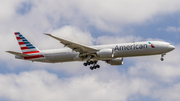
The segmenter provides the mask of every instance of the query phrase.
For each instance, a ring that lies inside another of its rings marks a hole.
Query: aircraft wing
[[[17,52],[9,51],[5,51],[8,53],[19,56],[26,57],[31,55],[29,55]]]
[[[99,51],[96,49],[88,46],[82,45],[81,44],[70,41],[57,37],[53,36],[54,35],[44,33],[44,34],[56,39],[60,41],[61,43],[70,48],[74,51],[82,53],[88,52],[92,51],[90,52],[95,51]]]

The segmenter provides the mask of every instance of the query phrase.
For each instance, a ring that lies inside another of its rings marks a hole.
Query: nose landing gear
[[[163,61],[164,61],[164,57],[163,59],[164,55],[166,55],[166,53],[162,53],[161,56],[160,60]]]
[[[165,59],[163,58],[159,59],[162,61]]]

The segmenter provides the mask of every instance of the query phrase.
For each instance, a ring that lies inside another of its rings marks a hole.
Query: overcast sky
[[[0,100],[3,101],[71,101],[73,100],[78,101],[180,101],[180,59],[179,55],[180,49],[180,0],[1,0],[0,5],[0,47]],[[160,61],[160,55],[128,58],[124,58],[124,64],[120,66],[111,66],[103,62],[98,62],[102,68],[91,71],[88,67],[84,67],[82,62],[61,63],[55,64],[50,64],[16,60],[13,55],[4,52],[9,50],[14,51],[21,52],[13,32],[17,31],[20,32],[37,47],[41,50],[59,48],[64,47],[58,41],[44,35],[43,33],[50,33],[63,38],[86,45],[90,45],[118,43],[137,41],[154,40],[159,40],[169,42],[177,48],[171,52],[166,54],[164,62]]]

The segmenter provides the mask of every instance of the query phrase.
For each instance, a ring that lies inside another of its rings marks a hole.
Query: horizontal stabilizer
[[[29,55],[17,52],[9,51],[5,51],[8,53],[19,56],[26,57],[31,55]]]

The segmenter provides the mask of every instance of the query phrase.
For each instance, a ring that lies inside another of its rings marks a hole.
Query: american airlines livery
[[[109,64],[112,65],[122,65],[123,63],[123,57],[143,56],[152,55],[156,55],[160,54],[161,56],[161,61],[165,60],[163,58],[166,53],[171,51],[175,49],[175,47],[169,43],[166,42],[156,41],[137,42],[127,43],[114,44],[104,45],[88,46],[84,45],[74,42],[70,41],[54,36],[50,34],[44,34],[60,41],[64,46],[65,47],[60,49],[46,50],[40,50],[38,49],[31,43],[21,34],[19,32],[15,32],[15,35],[22,51],[22,53],[11,51],[5,51],[14,55],[17,60],[18,59],[33,61],[49,63],[67,62],[78,61],[85,61],[83,66],[92,65],[90,68],[92,70],[101,67],[96,63],[100,60],[104,61]]]

